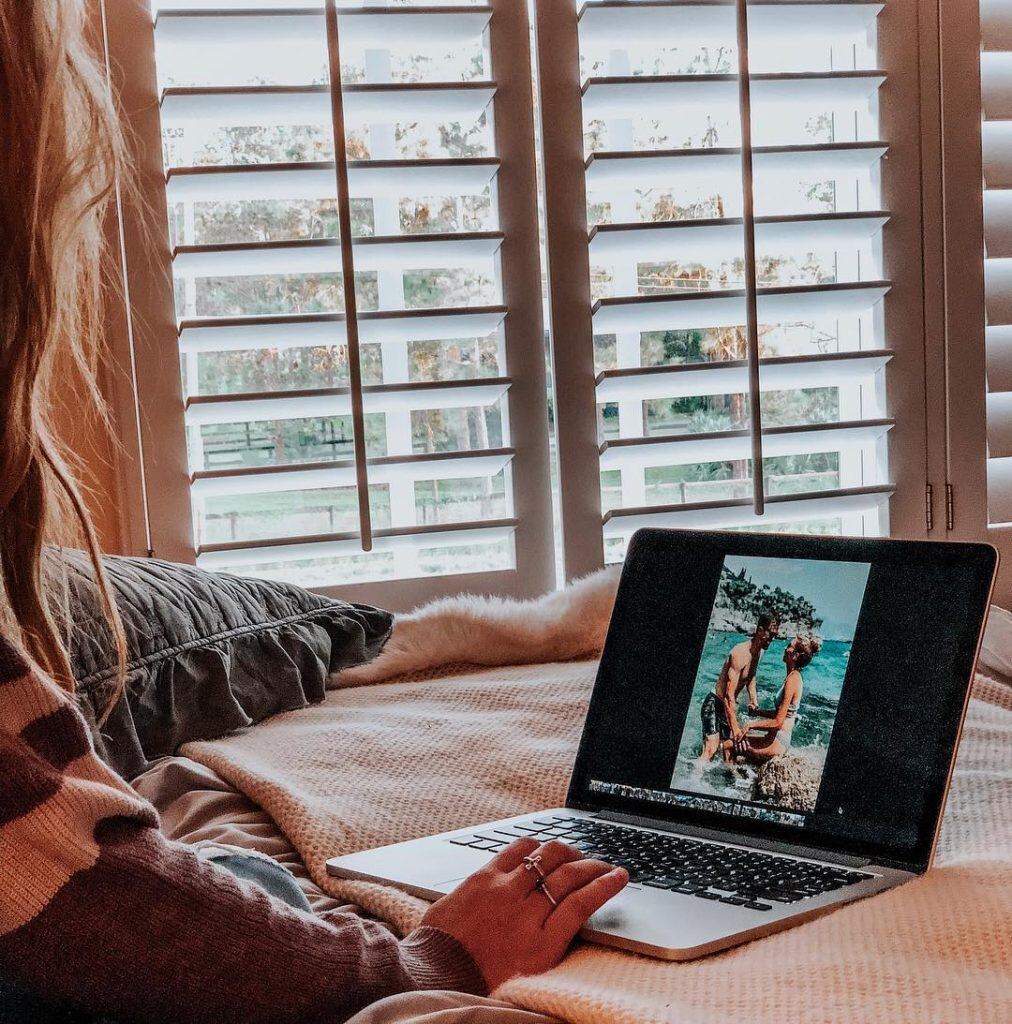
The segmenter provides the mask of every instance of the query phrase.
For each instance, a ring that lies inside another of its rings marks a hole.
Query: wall
[[[125,553],[127,549],[127,505],[121,478],[121,464],[125,453],[109,431],[116,428],[114,423],[106,424],[95,410],[80,374],[68,358],[65,365],[58,368],[55,379],[60,382],[56,390],[55,427],[60,440],[64,442],[76,458],[89,509],[94,519],[103,550],[112,553]],[[102,373],[108,394],[108,367],[104,367]]]

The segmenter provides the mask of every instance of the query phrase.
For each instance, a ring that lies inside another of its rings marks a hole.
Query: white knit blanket
[[[981,679],[972,700],[936,864],[925,878],[778,935],[697,962],[674,964],[591,946],[580,946],[556,969],[542,976],[510,982],[498,992],[502,998],[576,1024],[638,1022],[797,1024],[1009,1024],[1012,1012],[1012,690]],[[424,910],[424,903],[385,886],[330,878],[323,865],[331,856],[562,803],[597,663],[583,662],[492,669],[424,681],[390,683],[332,692],[321,706],[284,714],[232,738],[187,746],[181,752],[211,768],[269,812],[303,856],[316,883],[336,897],[356,903],[406,931]],[[903,784],[870,778],[860,784]]]

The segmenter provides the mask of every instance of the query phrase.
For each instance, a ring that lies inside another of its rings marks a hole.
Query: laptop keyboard
[[[553,815],[514,825],[504,826],[450,839],[451,843],[496,853],[516,838],[529,837],[543,843],[557,838],[574,846],[587,856],[627,868],[633,883],[765,912],[780,904],[792,904],[872,878],[871,874],[842,867],[805,862],[755,850],[730,847],[667,834],[644,831],[606,822]]]

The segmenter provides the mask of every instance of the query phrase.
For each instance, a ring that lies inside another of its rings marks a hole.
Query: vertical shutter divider
[[[334,144],[335,169],[348,355],[354,455],[361,545],[363,551],[371,551],[373,545],[364,421],[363,396],[350,209],[350,197],[339,40],[338,14],[335,0],[326,0],[325,5],[331,107]]]
[[[748,0],[736,0],[740,122],[741,140],[741,165],[743,209],[744,273],[745,281],[746,333],[753,488],[753,507],[756,515],[763,515],[765,506],[760,379],[760,357],[758,329],[753,166],[748,28]]]

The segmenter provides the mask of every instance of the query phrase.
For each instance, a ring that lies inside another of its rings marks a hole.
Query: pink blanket
[[[969,715],[936,866],[921,880],[779,935],[698,962],[673,964],[589,946],[578,948],[552,973],[508,983],[496,994],[515,1004],[579,1024],[745,1020],[751,1023],[888,1021],[892,1024],[1005,1024],[1012,1019],[1012,948],[1007,926],[1012,917],[1012,690],[980,680]],[[314,881],[334,898],[359,904],[406,930],[424,910],[421,902],[387,887],[328,878],[323,863],[336,854],[557,804],[563,797],[596,664],[585,662],[490,669],[431,681],[389,683],[333,692],[322,706],[279,716],[237,737],[185,747],[183,753],[209,767],[270,813],[303,858]]]

